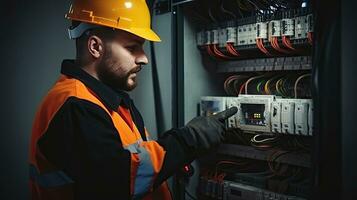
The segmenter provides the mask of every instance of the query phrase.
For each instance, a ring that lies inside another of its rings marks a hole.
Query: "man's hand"
[[[185,142],[190,146],[196,150],[196,153],[201,153],[206,151],[213,147],[218,146],[224,138],[224,134],[226,130],[224,122],[227,119],[232,116],[238,111],[237,107],[231,107],[231,108],[211,116],[205,117],[197,117],[188,122],[185,127],[188,131],[190,135],[189,139]]]

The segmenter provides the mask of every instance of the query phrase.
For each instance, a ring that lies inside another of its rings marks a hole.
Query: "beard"
[[[129,91],[133,90],[137,85],[136,76],[135,77],[131,77],[132,75],[138,71],[140,71],[141,67],[136,67],[129,71],[125,71],[118,61],[113,60],[112,54],[108,47],[107,49],[108,49],[98,67],[98,77],[103,83],[116,90],[120,90]],[[130,85],[129,81],[133,82]]]

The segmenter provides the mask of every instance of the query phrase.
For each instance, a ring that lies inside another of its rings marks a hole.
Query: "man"
[[[158,141],[150,141],[141,116],[126,92],[134,89],[137,83],[137,76],[143,65],[147,64],[148,60],[143,50],[144,40],[159,41],[159,37],[150,29],[150,16],[145,0],[94,0],[90,1],[82,0],[75,0],[72,5],[67,17],[72,20],[73,25],[69,31],[70,38],[76,39],[77,56],[75,60],[64,60],[62,64],[61,76],[44,99],[36,115],[32,133],[30,149],[30,188],[33,199],[101,199],[105,200],[114,199],[172,199],[165,180],[186,163],[190,162],[199,155],[218,145],[223,137],[224,129],[224,120],[235,113],[237,109],[233,108],[213,116],[195,118],[184,127],[167,131]]]

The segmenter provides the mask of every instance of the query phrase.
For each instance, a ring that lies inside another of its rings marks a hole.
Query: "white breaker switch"
[[[293,36],[295,35],[294,28],[294,19],[293,19],[285,18],[287,19],[282,19],[281,22],[281,28],[282,36]]]
[[[256,23],[256,38],[259,39],[267,39],[268,37],[268,24],[263,22],[258,22],[260,23]]]
[[[219,47],[225,47],[227,40],[227,30],[225,28],[221,28],[220,30],[219,28],[219,37],[218,35],[219,39],[218,39],[219,41]]]
[[[227,109],[235,106],[236,107],[238,106],[239,102],[238,103],[238,98],[236,97],[226,97],[226,103]],[[238,113],[236,113],[236,114],[229,118],[228,119],[228,123],[227,121],[228,125],[227,123],[228,128],[235,128],[237,127]]]
[[[227,36],[227,41],[225,42],[230,43],[235,43],[233,44],[237,43],[237,32],[236,27],[228,27],[226,28]]]
[[[217,29],[215,29],[211,31],[211,38],[212,36],[211,40],[211,44],[219,44],[219,30]]]
[[[279,37],[281,34],[281,22],[277,20],[272,20],[274,21],[270,21],[269,24],[269,38],[272,37]]]
[[[274,102],[272,102],[271,111],[271,126],[272,132],[277,133],[281,133],[282,129],[281,128],[281,103],[276,101]]]
[[[205,43],[205,38],[204,40],[205,36],[205,32],[203,31],[199,31],[201,32],[198,32],[196,36],[197,46],[203,46]]]
[[[211,37],[211,31],[207,30],[206,32],[205,30],[204,39],[204,44],[206,45],[210,45],[211,43],[211,39],[212,35]]]
[[[295,34],[294,39],[303,39],[307,38],[308,25],[307,16],[300,16],[295,18]]]
[[[281,100],[282,102],[281,120],[282,124],[282,133],[290,134],[294,134],[294,114],[295,106],[294,102],[288,101],[290,100]]]
[[[295,134],[300,135],[308,135],[308,110],[309,104],[305,101],[301,100],[299,103],[298,100],[295,104],[295,117],[294,115],[295,123]]]

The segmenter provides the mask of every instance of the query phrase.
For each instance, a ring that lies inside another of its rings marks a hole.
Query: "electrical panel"
[[[310,2],[304,0],[282,1],[255,1],[215,0],[209,1],[195,0],[184,5],[183,45],[185,58],[181,60],[184,65],[184,74],[191,78],[185,86],[189,92],[185,94],[185,104],[200,103],[199,115],[208,117],[231,107],[238,107],[238,112],[226,120],[227,131],[222,145],[212,154],[200,161],[199,187],[195,189],[197,199],[231,199],[235,200],[278,199],[297,200],[310,199],[312,185],[311,174],[311,154],[314,143],[314,118],[313,95],[310,89],[313,75],[312,54],[314,35],[314,14]],[[192,91],[191,84],[197,84],[197,91]],[[191,196],[186,190],[187,199]]]

